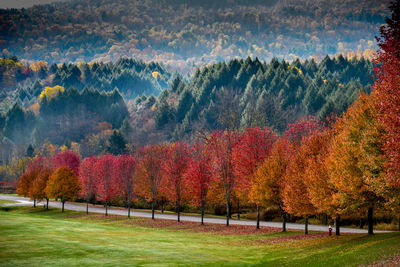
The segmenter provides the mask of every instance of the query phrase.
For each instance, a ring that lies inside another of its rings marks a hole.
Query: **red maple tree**
[[[204,149],[204,145],[197,142],[191,150],[191,155],[188,162],[188,166],[186,171],[184,175],[184,179],[186,186],[187,192],[191,197],[190,201],[196,205],[200,205],[201,209],[201,224],[204,224],[204,214],[208,191],[209,191],[211,180],[211,166],[210,157]]]
[[[80,157],[76,152],[70,150],[66,150],[66,151],[58,153],[53,159],[54,163],[54,167],[57,168],[63,166],[69,167],[77,176],[79,175]]]
[[[269,155],[273,146],[273,145],[277,138],[276,134],[272,130],[267,127],[263,128],[256,127],[254,128],[246,128],[243,133],[242,137],[233,149],[232,156],[234,164],[235,174],[237,178],[236,185],[236,191],[239,199],[248,202],[251,187],[251,183],[254,174],[257,169],[265,160]],[[259,228],[259,206],[261,203],[256,202],[257,208],[257,228]],[[240,213],[239,209],[237,213]]]
[[[136,180],[135,173],[139,162],[138,158],[128,154],[124,154],[119,156],[115,158],[115,168],[116,176],[120,178],[116,179],[119,183],[118,187],[122,190],[120,192],[123,198],[126,202],[128,207],[128,219],[130,216],[131,206],[134,195],[134,189]]]
[[[88,207],[89,199],[96,193],[95,172],[95,165],[97,161],[97,157],[96,156],[92,156],[86,158],[81,162],[79,172],[79,178],[82,190],[81,191],[81,195],[86,201],[86,212],[88,215]]]
[[[118,195],[119,191],[118,184],[120,183],[117,181],[118,177],[116,174],[115,161],[115,156],[110,154],[106,154],[99,158],[94,165],[96,184],[96,194],[99,200],[105,202],[105,215],[108,216],[108,207],[111,200]]]

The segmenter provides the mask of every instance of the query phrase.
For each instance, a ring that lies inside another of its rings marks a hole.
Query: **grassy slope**
[[[355,266],[375,261],[385,256],[400,253],[400,233],[375,235],[371,237],[363,235],[349,235],[338,237],[328,237],[288,241],[275,243],[257,242],[259,240],[297,234],[296,232],[252,235],[232,235],[226,236],[211,234],[189,232],[139,226],[127,226],[122,223],[128,219],[122,218],[117,220],[105,219],[87,219],[83,217],[73,218],[78,212],[67,211],[63,214],[57,209],[46,211],[40,208],[20,207],[8,209],[0,208],[0,266],[78,266],[100,265],[104,266],[127,265],[165,266],[188,265],[248,265],[253,264],[265,266],[290,265],[302,266],[306,265],[317,266]]]

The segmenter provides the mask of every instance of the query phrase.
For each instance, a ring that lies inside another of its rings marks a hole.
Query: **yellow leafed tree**
[[[65,90],[65,88],[61,86],[57,85],[53,87],[46,86],[48,87],[45,87],[45,91],[44,89],[39,96],[39,100],[42,100],[44,96],[47,100],[51,100],[49,99],[56,97],[60,92],[64,92]]]

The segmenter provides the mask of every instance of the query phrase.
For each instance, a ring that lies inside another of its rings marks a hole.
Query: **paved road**
[[[8,204],[2,204],[5,205],[33,205],[33,202],[27,198],[14,196],[0,195],[0,199],[7,200],[18,201],[18,203]],[[86,206],[72,203],[65,203],[65,209],[86,212]],[[256,226],[256,221],[238,220],[231,219],[229,224],[236,225],[243,225]],[[357,233],[362,234],[367,233],[367,230],[354,228],[347,228],[341,227],[341,233]],[[204,223],[226,224],[226,220],[221,218],[214,218],[204,217]],[[172,214],[162,214],[156,213],[154,218],[173,220],[177,219],[176,215]],[[108,209],[108,214],[127,216],[127,210],[119,209]],[[282,227],[282,223],[278,222],[271,222],[261,221],[259,225],[264,226],[280,228]],[[309,225],[309,231],[328,231],[327,226],[323,225]],[[200,217],[194,216],[181,215],[181,221],[200,222]],[[287,229],[298,230],[304,230],[304,224],[292,223],[287,223]],[[151,213],[147,212],[131,211],[131,216],[140,217],[151,218]],[[94,213],[105,213],[105,209],[100,207],[89,207],[89,212]],[[62,206],[60,202],[50,201],[49,204],[50,207],[59,208]],[[379,233],[390,232],[388,231],[374,230],[375,233]]]

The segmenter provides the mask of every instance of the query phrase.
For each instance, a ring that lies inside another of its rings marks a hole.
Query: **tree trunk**
[[[88,216],[88,207],[89,199],[87,196],[86,203],[86,213]]]
[[[33,206],[34,207],[36,207],[36,199],[34,199]]]
[[[202,200],[201,207],[201,225],[204,225],[204,214],[205,206],[205,202],[206,201]]]
[[[328,215],[327,214],[323,214],[323,224],[326,225],[328,224]]]
[[[180,221],[180,201],[177,201],[177,219],[179,223]]]
[[[130,218],[131,205],[131,201],[129,201],[128,204],[128,218]]]
[[[155,212],[154,201],[155,201],[153,198],[152,203],[152,220],[156,219],[155,218],[154,214]]]
[[[227,205],[226,207],[227,211],[226,220],[226,226],[229,226],[230,212],[230,205],[229,201],[227,201]]]
[[[161,206],[161,213],[164,214],[164,204],[162,201]]]
[[[284,211],[282,217],[283,217],[282,232],[286,232],[286,214]]]
[[[237,219],[240,220],[240,201],[238,198],[237,205]]]
[[[65,201],[62,201],[62,212],[64,212],[64,207]]]
[[[105,216],[108,216],[108,204],[106,200],[105,205]]]
[[[50,209],[49,208],[49,200],[50,199],[46,198],[46,202],[47,202],[46,206],[46,210]]]
[[[305,220],[305,233],[307,236],[308,232],[308,215],[306,215]]]
[[[360,218],[360,229],[363,229],[363,220],[364,219]]]
[[[335,219],[335,235],[338,236],[340,235],[340,215],[337,215]]]
[[[368,210],[368,234],[371,235],[373,234],[373,209],[371,206]]]
[[[398,226],[400,232],[400,216],[398,220]]]
[[[257,206],[257,224],[256,228],[259,229],[260,227],[260,211],[258,203]]]

